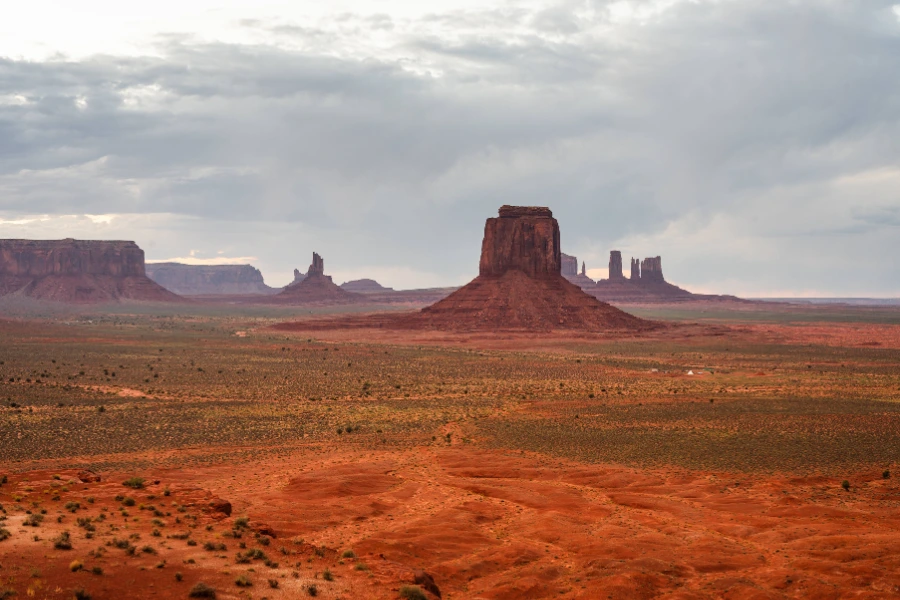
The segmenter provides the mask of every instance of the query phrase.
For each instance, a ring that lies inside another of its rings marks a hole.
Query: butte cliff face
[[[31,298],[69,303],[116,302],[124,300],[153,301],[178,301],[179,297],[150,280],[145,274],[144,253],[133,241],[90,241],[66,239],[62,240],[0,240],[0,295],[14,294]]]
[[[573,277],[577,275],[577,257],[561,253],[561,274],[565,277]]]
[[[699,299],[708,299],[713,297],[702,295],[697,295],[666,282],[663,276],[660,256],[641,259],[631,258],[631,278],[625,278],[622,273],[622,260],[620,251],[612,250],[610,254],[610,267],[609,278],[597,282],[595,287],[588,292],[602,301],[617,302],[656,303],[663,302],[678,302]]]
[[[300,281],[296,281],[297,272],[295,272],[295,281],[286,287],[279,293],[271,297],[272,302],[286,304],[346,304],[357,303],[367,301],[363,295],[345,290],[333,283],[332,278],[324,273],[324,261],[321,256],[314,252],[312,261],[306,274]]]
[[[146,266],[147,275],[153,280],[172,292],[182,295],[235,295],[274,294],[277,290],[266,285],[261,272],[251,265],[217,265],[213,266],[197,265],[188,265],[177,263],[155,263]]]
[[[559,329],[587,331],[638,330],[654,327],[652,323],[644,321],[599,301],[585,293],[562,276],[559,225],[548,208],[502,206],[498,217],[488,219],[486,224],[478,277],[449,296],[405,320],[405,325],[411,327],[456,330],[517,330],[540,331]]]
[[[615,281],[620,281],[624,280],[623,267],[621,252],[617,250],[612,250],[610,253],[608,272],[609,279]]]

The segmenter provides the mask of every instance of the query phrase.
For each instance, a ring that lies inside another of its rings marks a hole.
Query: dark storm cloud
[[[333,53],[345,40],[340,31],[246,19],[244,27],[273,36],[272,45],[209,44],[177,36],[161,37],[158,57],[97,56],[78,61],[0,61],[0,208],[11,213],[165,213],[220,220],[292,223],[331,232],[358,254],[439,272],[472,272],[482,221],[504,203],[550,204],[563,224],[564,246],[601,264],[613,242],[652,255],[672,244],[667,262],[685,283],[716,284],[710,275],[685,269],[708,243],[732,244],[718,252],[718,260],[739,256],[748,273],[765,270],[748,252],[774,243],[787,254],[801,247],[812,232],[866,251],[865,235],[896,255],[897,200],[890,174],[872,183],[858,175],[900,166],[900,26],[889,2],[683,3],[663,12],[616,24],[610,3],[558,3],[533,11],[514,9],[430,15],[416,31],[388,15],[337,19],[351,31],[396,33],[396,45],[382,56]],[[716,228],[739,221],[740,244]],[[791,267],[777,275],[789,286]],[[653,9],[652,2],[636,2],[637,9]]]

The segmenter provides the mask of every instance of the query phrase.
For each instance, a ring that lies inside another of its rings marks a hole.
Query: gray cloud
[[[802,286],[845,295],[854,291],[802,258],[813,246],[822,265],[839,264],[844,247],[863,253],[896,253],[900,143],[900,24],[888,1],[765,3],[747,1],[689,3],[620,23],[608,3],[549,3],[539,8],[434,14],[412,24],[389,15],[343,16],[329,28],[247,19],[241,24],[269,41],[255,45],[202,43],[185,36],[159,36],[158,57],[96,56],[77,61],[31,62],[0,58],[0,210],[4,214],[170,214],[212,250],[224,222],[247,226],[234,255],[252,256],[279,272],[305,264],[306,253],[285,259],[264,239],[266,228],[326,245],[342,261],[445,275],[454,282],[474,272],[482,222],[502,203],[549,204],[562,222],[565,248],[600,267],[613,244],[645,256],[664,252],[667,269],[683,283],[721,291],[789,289],[800,265],[814,276]],[[899,265],[860,265],[854,268],[853,286],[868,293],[898,293]],[[388,31],[395,45],[377,53],[357,50],[350,39]],[[182,256],[190,247],[168,236],[159,255]],[[741,272],[721,274],[726,256]],[[635,2],[638,10],[652,10],[653,2]]]

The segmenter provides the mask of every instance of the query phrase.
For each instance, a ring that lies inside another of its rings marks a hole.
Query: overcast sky
[[[319,251],[336,282],[367,276],[397,288],[461,284],[476,274],[484,221],[503,204],[549,205],[561,224],[563,250],[584,260],[594,278],[604,276],[610,248],[638,257],[661,255],[666,279],[696,291],[753,295],[898,296],[900,291],[900,9],[897,0],[645,0],[587,1],[383,0],[275,3],[244,0],[65,1],[31,0],[4,7],[0,28],[0,237],[132,239],[145,249],[148,260],[250,262],[262,270],[269,285],[283,285]]]

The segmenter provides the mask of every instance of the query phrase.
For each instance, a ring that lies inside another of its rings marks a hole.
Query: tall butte
[[[349,292],[334,284],[331,277],[324,274],[324,261],[321,256],[314,252],[311,264],[305,276],[298,281],[297,273],[295,273],[295,281],[286,287],[279,293],[273,296],[269,300],[276,303],[301,304],[346,304],[366,301],[364,297],[359,294]]]
[[[481,253],[479,276],[446,298],[407,318],[405,325],[455,330],[516,330],[543,331],[557,329],[588,331],[641,330],[657,326],[597,300],[561,276],[560,229],[549,208],[501,206],[498,217],[487,219]]]

